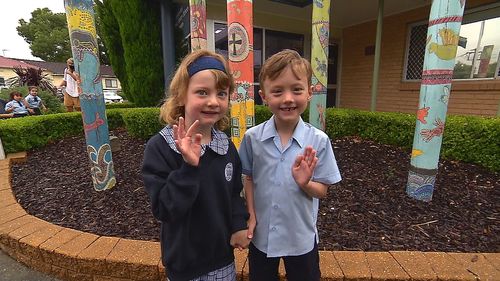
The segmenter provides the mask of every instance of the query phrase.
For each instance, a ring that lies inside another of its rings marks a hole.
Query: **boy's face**
[[[38,89],[34,88],[32,88],[29,93],[34,96],[36,96],[38,92]]]
[[[301,115],[305,110],[312,94],[312,90],[310,86],[308,86],[308,81],[305,74],[300,74],[298,79],[294,74],[290,66],[287,66],[275,80],[265,79],[264,82],[264,91],[259,91],[263,101],[265,101],[274,115],[276,124],[277,126],[282,125],[295,125],[298,121]]]
[[[13,99],[14,97],[14,100],[19,101],[22,99],[22,95],[14,95]]]

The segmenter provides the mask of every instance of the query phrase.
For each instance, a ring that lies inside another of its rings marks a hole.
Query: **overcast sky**
[[[40,60],[40,59],[32,56],[28,45],[21,36],[18,35],[16,28],[19,24],[18,22],[21,18],[28,22],[31,17],[31,12],[38,8],[48,8],[53,12],[64,12],[64,0],[4,0],[0,2],[2,6],[0,9],[0,25],[1,29],[0,34],[0,55],[8,57]]]

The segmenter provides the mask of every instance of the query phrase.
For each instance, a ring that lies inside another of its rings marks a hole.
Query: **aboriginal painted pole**
[[[419,104],[416,116],[416,126],[406,191],[409,196],[421,201],[430,202],[433,194],[438,167],[439,158],[445,124],[447,108],[448,104],[460,30],[464,8],[465,0],[433,0],[429,18],[426,48],[421,82]]]
[[[324,131],[326,127],[325,121],[327,93],[328,50],[329,44],[329,29],[330,7],[330,0],[313,0],[312,27],[311,53],[312,79],[313,93],[310,105],[309,122],[315,127]]]
[[[191,51],[202,49],[207,49],[207,42],[206,19],[206,0],[189,0],[190,10],[190,21],[191,47]]]
[[[92,0],[64,0],[64,4],[66,13],[74,63],[76,72],[79,74],[78,89],[82,112],[83,125],[86,139],[87,151],[90,161],[92,178],[95,190],[100,191],[112,188],[116,182],[109,139],[108,124],[105,111],[105,106],[100,73],[100,65]]]
[[[254,125],[254,92],[253,83],[254,79],[253,62],[253,12],[252,8],[253,4],[251,0],[227,0],[228,34],[228,50],[229,64],[235,80],[235,90],[231,95],[231,133],[234,144],[239,147],[242,138],[246,130]]]

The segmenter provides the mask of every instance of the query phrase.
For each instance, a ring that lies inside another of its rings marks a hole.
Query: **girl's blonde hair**
[[[180,64],[172,80],[167,94],[168,96],[160,109],[160,119],[167,124],[172,125],[177,124],[179,117],[183,117],[185,114],[185,104],[187,91],[189,84],[190,77],[188,73],[188,66],[198,59],[198,58],[206,56],[213,57],[222,62],[226,71],[224,72],[213,69],[209,69],[213,75],[215,80],[216,86],[218,90],[229,88],[228,94],[230,95],[234,92],[234,81],[227,62],[224,57],[211,51],[205,50],[197,50],[187,55]],[[229,118],[226,114],[222,119],[216,122],[214,126],[219,130],[223,130],[229,126]]]

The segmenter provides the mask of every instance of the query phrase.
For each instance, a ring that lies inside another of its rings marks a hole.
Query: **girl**
[[[222,131],[228,124],[229,94],[234,90],[234,83],[225,59],[219,55],[203,49],[192,53],[184,58],[172,80],[169,91],[169,97],[160,109],[160,117],[168,125],[148,141],[145,151],[142,170],[145,186],[151,202],[153,215],[161,222],[161,237],[162,261],[166,268],[168,280],[173,281],[196,280],[223,280],[234,281],[236,277],[232,247],[247,248],[249,241],[246,236],[248,214],[244,202],[240,195],[242,188],[240,160],[235,146]]]

